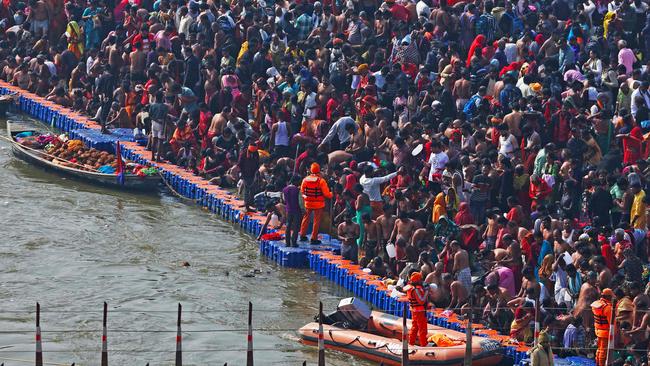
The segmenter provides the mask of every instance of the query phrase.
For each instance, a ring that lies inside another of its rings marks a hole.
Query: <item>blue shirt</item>
[[[540,252],[538,259],[538,266],[541,266],[544,257],[549,254],[553,254],[553,249],[549,241],[545,240],[544,240],[541,245]]]

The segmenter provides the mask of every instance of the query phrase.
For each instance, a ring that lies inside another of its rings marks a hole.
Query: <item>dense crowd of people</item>
[[[3,0],[0,6],[0,75],[6,81],[94,118],[108,134],[112,128],[129,128],[148,137],[153,159],[173,162],[219,185],[239,189],[248,210],[262,210],[268,214],[267,227],[285,227],[287,245],[297,245],[299,238],[319,245],[317,231],[330,231],[342,240],[342,254],[392,283],[420,271],[431,303],[459,313],[473,311],[491,327],[521,342],[532,342],[535,321],[545,330],[543,344],[562,345],[567,353],[594,354],[599,324],[598,301],[611,301],[615,311],[614,361],[638,364],[647,361],[650,293],[647,289],[648,233],[647,201],[650,118],[650,19],[647,0],[478,0],[466,2],[447,0],[274,1],[114,0]]]

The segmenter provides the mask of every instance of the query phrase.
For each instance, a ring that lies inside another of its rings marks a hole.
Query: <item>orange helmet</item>
[[[317,163],[312,163],[310,167],[310,171],[312,174],[316,174],[320,173],[320,165]]]
[[[419,272],[414,272],[410,277],[410,282],[413,283],[417,283],[422,282],[422,274]]]
[[[601,296],[601,297],[605,297],[610,298],[614,297],[614,294],[612,290],[608,288],[606,288],[602,291]]]

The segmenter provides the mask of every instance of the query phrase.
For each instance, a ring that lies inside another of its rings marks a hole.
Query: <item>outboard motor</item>
[[[323,321],[324,324],[331,325],[346,329],[364,330],[366,329],[371,315],[371,311],[365,303],[358,299],[352,297],[343,299],[340,301],[336,312],[324,316]],[[314,321],[318,321],[318,316],[316,316]]]

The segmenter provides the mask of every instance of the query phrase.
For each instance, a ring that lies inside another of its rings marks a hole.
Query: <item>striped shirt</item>
[[[495,39],[496,25],[496,21],[494,15],[487,13],[483,13],[479,18],[476,23],[476,33],[486,36],[487,41],[491,41]]]

